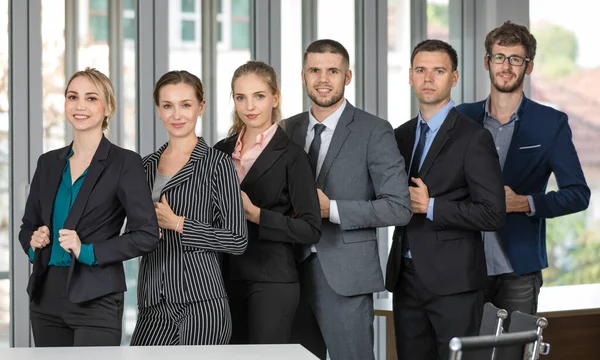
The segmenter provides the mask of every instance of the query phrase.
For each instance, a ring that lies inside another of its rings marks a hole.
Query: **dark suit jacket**
[[[433,222],[427,219],[425,214],[414,214],[409,224],[404,227],[396,227],[387,268],[386,287],[389,291],[394,291],[401,271],[401,240],[408,238],[415,268],[424,285],[432,292],[439,295],[447,295],[484,288],[487,274],[481,231],[496,231],[502,227],[505,213],[505,196],[498,157],[491,134],[479,125],[452,108],[439,130],[418,174],[428,188],[430,198],[434,198]],[[411,161],[417,123],[417,117],[394,130],[399,149],[407,164]]]
[[[546,232],[545,219],[569,214],[584,210],[589,206],[590,190],[586,182],[576,150],[573,144],[567,114],[524,98],[518,113],[518,117],[503,169],[503,182],[519,195],[531,195],[535,208],[535,216],[529,216],[524,213],[512,213],[506,214],[505,226],[500,234],[512,267],[517,274],[526,274],[548,267],[546,248]],[[483,125],[485,113],[485,101],[459,105],[457,109]],[[546,187],[551,173],[554,173],[559,190],[546,193]]]
[[[114,145],[103,137],[89,166],[87,174],[80,190],[65,222],[64,228],[76,231],[82,243],[93,244],[97,266],[89,266],[79,263],[73,258],[69,271],[68,294],[70,301],[77,303],[97,298],[110,293],[126,291],[125,277],[122,262],[154,250],[158,244],[158,223],[145,177],[140,156],[133,152]],[[52,234],[52,217],[53,205],[67,157],[72,145],[40,155],[30,189],[19,235],[19,239],[26,254],[30,246],[31,235],[41,226],[46,225]],[[39,297],[41,288],[46,276],[51,253],[52,243],[35,251],[33,268],[28,287],[30,298],[35,302]],[[127,216],[127,231],[119,236],[124,220]]]
[[[248,247],[245,253],[240,256],[227,256],[224,260],[224,272],[229,280],[238,280],[272,282],[296,282],[298,279],[293,249],[294,244],[304,244],[308,245],[317,243],[321,234],[320,228],[321,222],[319,203],[314,179],[307,155],[301,147],[291,142],[283,130],[278,127],[274,136],[256,160],[241,183],[241,190],[247,194],[253,204],[261,208],[260,225],[248,221]],[[233,153],[238,135],[234,135],[219,142],[214,147],[229,155]]]

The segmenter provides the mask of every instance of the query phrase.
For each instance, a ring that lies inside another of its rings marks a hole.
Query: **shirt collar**
[[[427,124],[431,132],[436,132],[441,126],[446,118],[448,114],[455,105],[455,104],[451,98],[442,108],[427,121]],[[418,116],[419,123],[419,128],[421,123],[425,121],[422,119],[421,111],[419,111]]]
[[[309,121],[308,132],[312,132],[315,125],[319,123],[323,124],[329,129],[334,131],[345,108],[348,101],[344,99],[344,101],[340,107],[323,121],[319,122],[315,119],[310,110],[309,113]]]
[[[519,120],[519,119],[518,115],[524,103],[525,97],[523,93],[522,92],[521,97],[519,104],[512,115],[509,122],[515,120]],[[491,98],[489,95],[486,99],[485,104],[485,113],[486,117],[489,117],[494,118],[492,114],[490,112],[490,106]]]
[[[266,145],[265,143],[265,139],[270,139],[277,129],[278,124],[274,123],[266,130],[262,133],[256,136],[256,141],[255,145],[260,145],[263,150]],[[242,145],[241,139],[242,139],[246,131],[246,127],[243,127],[238,136],[235,147],[236,151],[241,151]]]

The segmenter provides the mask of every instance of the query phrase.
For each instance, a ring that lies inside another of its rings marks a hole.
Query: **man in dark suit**
[[[405,360],[448,359],[448,342],[452,337],[476,335],[480,324],[486,275],[484,250],[480,231],[485,230],[496,231],[503,225],[505,208],[500,166],[491,135],[476,123],[455,110],[450,94],[458,79],[456,51],[448,44],[438,40],[427,40],[417,45],[412,53],[409,81],[419,101],[419,112],[417,116],[395,130],[396,141],[408,168],[411,205],[414,214],[409,224],[395,229],[387,270],[386,287],[393,295],[394,321],[398,358]]]
[[[517,310],[531,314],[536,314],[538,295],[543,282],[541,270],[548,266],[545,238],[545,219],[573,213],[586,209],[589,203],[590,193],[573,142],[567,114],[527,99],[523,93],[523,79],[532,72],[537,42],[526,27],[508,22],[490,32],[486,37],[484,63],[491,79],[491,93],[486,100],[475,103],[462,105],[456,108],[483,125],[493,136],[502,167],[506,201],[506,215],[505,226],[502,232],[485,232],[484,239],[488,276],[485,294],[485,300],[511,312]],[[546,193],[546,188],[551,173],[554,173],[559,190]]]
[[[344,97],[344,86],[350,83],[352,76],[349,66],[348,52],[341,44],[333,40],[317,40],[308,46],[304,56],[303,81],[311,101],[311,109],[286,120],[284,126],[291,139],[307,151],[316,178],[322,221],[320,241],[314,246],[298,246],[299,275],[301,290],[301,297],[292,334],[292,342],[299,342],[323,360],[328,349],[331,360],[374,360],[373,347],[373,293],[384,290],[383,278],[379,257],[376,232],[377,227],[405,225],[411,216],[404,164],[396,146],[391,125],[386,121],[352,106]]]

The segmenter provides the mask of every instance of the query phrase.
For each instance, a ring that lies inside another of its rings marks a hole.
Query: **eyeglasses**
[[[528,58],[524,58],[516,55],[508,56],[508,57],[505,55],[501,53],[498,53],[494,54],[487,54],[488,57],[496,64],[503,64],[507,58],[509,60],[509,64],[515,66],[521,66],[525,63],[530,61],[530,59]]]

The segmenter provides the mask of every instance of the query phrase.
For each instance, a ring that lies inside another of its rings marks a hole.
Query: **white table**
[[[290,360],[313,360],[318,359],[299,344],[287,344],[285,345],[238,345],[216,346],[170,346],[148,347],[131,347],[127,346],[115,347],[31,348],[0,348],[0,359],[5,360],[172,360],[221,359],[234,360],[238,359],[251,360],[279,360],[283,359]]]

